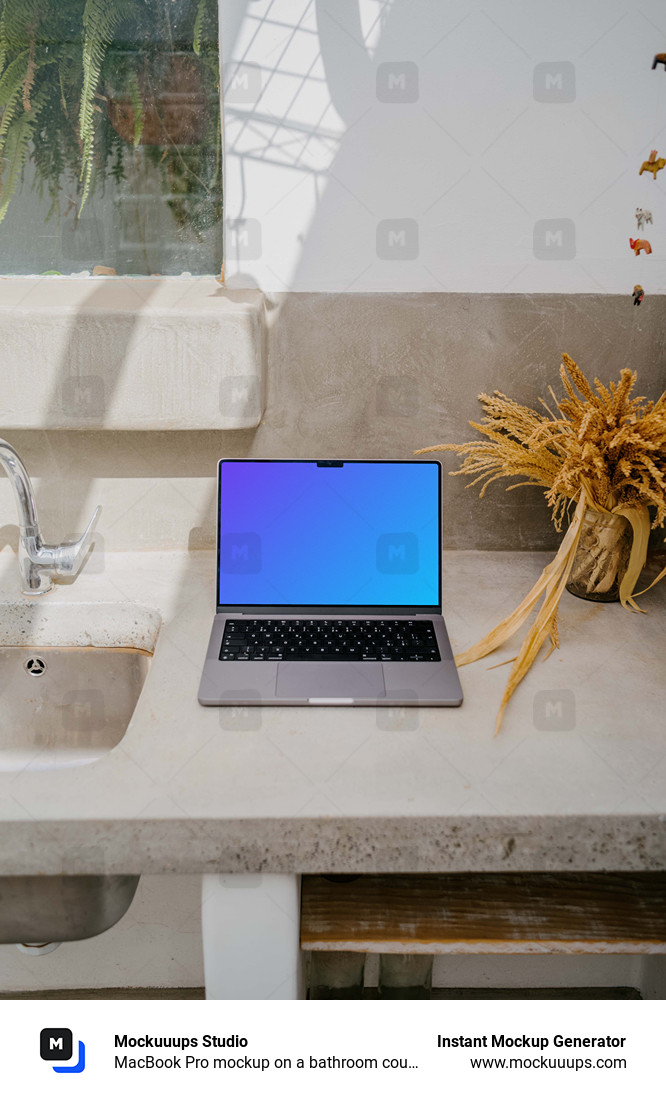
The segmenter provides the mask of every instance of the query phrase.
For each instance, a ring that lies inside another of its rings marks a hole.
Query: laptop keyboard
[[[432,622],[425,620],[357,620],[315,619],[284,620],[272,619],[226,620],[219,660],[231,661],[440,661],[440,656]]]

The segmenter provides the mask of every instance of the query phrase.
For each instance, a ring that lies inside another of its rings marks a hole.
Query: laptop
[[[198,696],[201,705],[364,706],[459,706],[462,692],[441,609],[442,473],[439,461],[381,461],[224,459],[218,469],[217,606]]]

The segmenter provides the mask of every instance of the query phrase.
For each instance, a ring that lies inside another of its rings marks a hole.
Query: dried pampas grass
[[[572,501],[577,504],[557,555],[516,610],[475,645],[455,658],[458,665],[468,664],[491,653],[515,634],[544,598],[513,665],[497,717],[496,733],[500,728],[507,703],[549,636],[552,648],[558,645],[557,618],[559,601],[573,565],[586,509],[624,516],[632,526],[633,542],[626,572],[619,585],[622,606],[638,611],[635,589],[646,558],[650,524],[649,507],[654,509],[653,527],[663,526],[666,516],[666,391],[656,403],[632,395],[637,375],[632,370],[622,369],[619,381],[606,387],[596,378],[593,389],[578,365],[564,353],[560,374],[566,396],[558,401],[552,387],[548,387],[553,408],[541,399],[542,413],[521,405],[499,392],[479,395],[485,414],[480,423],[469,422],[485,438],[466,443],[432,446],[414,452],[453,451],[464,458],[460,469],[451,473],[472,476],[471,486],[481,484],[480,497],[492,482],[502,477],[518,477],[508,490],[527,484],[543,487],[556,529],[560,531]],[[666,576],[665,569],[649,587]]]

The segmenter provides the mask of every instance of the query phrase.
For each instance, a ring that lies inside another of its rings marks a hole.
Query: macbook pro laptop
[[[217,607],[198,696],[202,705],[315,705],[459,706],[463,695],[441,611],[442,502],[441,467],[438,461],[231,460],[218,463]]]

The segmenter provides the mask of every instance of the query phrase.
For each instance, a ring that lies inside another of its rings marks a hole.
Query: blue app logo
[[[73,1055],[73,1039],[72,1030],[65,1028],[44,1028],[40,1033],[40,1055],[43,1060],[51,1062],[70,1062]],[[85,1046],[82,1041],[78,1041],[78,1060],[76,1064],[52,1066],[55,1073],[81,1073],[85,1068]]]

